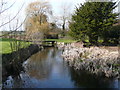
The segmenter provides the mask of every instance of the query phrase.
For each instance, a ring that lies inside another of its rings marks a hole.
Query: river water
[[[24,70],[23,72],[22,70],[20,75],[15,77],[9,76],[5,83],[2,85],[6,88],[100,88],[119,88],[120,90],[120,80],[116,79],[110,79],[99,77],[94,76],[85,72],[76,71],[74,70],[70,67],[68,65],[63,59],[61,56],[62,52],[62,50],[58,50],[57,48],[53,47],[49,47],[33,55],[23,63]]]

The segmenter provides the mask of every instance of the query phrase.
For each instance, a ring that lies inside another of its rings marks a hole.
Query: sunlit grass
[[[31,43],[30,42],[18,41],[15,42],[14,39],[10,39],[2,38],[4,39],[0,39],[0,54],[5,54],[10,53],[14,51],[16,51],[15,46],[15,45],[19,45],[19,48],[24,48],[30,45]],[[14,48],[13,47],[13,51],[12,51],[10,43],[12,44]]]
[[[55,41],[59,42],[70,43],[75,42],[75,40],[69,39],[47,39],[44,41]]]

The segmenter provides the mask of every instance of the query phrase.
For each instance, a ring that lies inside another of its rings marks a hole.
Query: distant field
[[[10,42],[11,42],[13,46],[14,45],[16,44],[12,41],[15,39],[11,39],[1,38],[0,41],[0,53],[3,54],[11,53],[12,51],[10,46]],[[20,48],[27,47],[30,43],[29,42],[17,41],[17,45],[18,43],[22,44],[20,46]],[[15,50],[14,49],[14,51],[15,51]]]

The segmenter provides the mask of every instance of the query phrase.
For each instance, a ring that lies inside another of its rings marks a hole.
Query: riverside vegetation
[[[83,70],[88,71],[93,74],[95,74],[99,76],[104,76],[109,78],[112,77],[120,78],[120,59],[119,55],[120,53],[119,48],[118,46],[118,51],[109,51],[106,49],[98,47],[82,47],[82,43],[81,45],[76,45],[79,43],[73,43],[64,45],[64,43],[61,43],[59,46],[59,48],[63,48],[64,50],[62,55],[65,61],[67,61],[71,67],[73,67],[77,70]]]

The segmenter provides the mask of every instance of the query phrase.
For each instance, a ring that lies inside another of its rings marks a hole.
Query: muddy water
[[[86,87],[84,88],[94,88],[98,87],[109,88],[119,88],[120,90],[120,80],[116,79],[110,79],[99,77],[94,76],[85,72],[76,71],[69,67],[67,63],[65,62],[61,56],[62,51],[57,49],[58,48],[50,47],[49,47],[33,55],[27,60],[23,63],[24,70],[23,72],[22,70],[20,75],[15,77],[9,76],[7,81],[6,79],[6,81],[3,86],[6,88],[80,88]]]

